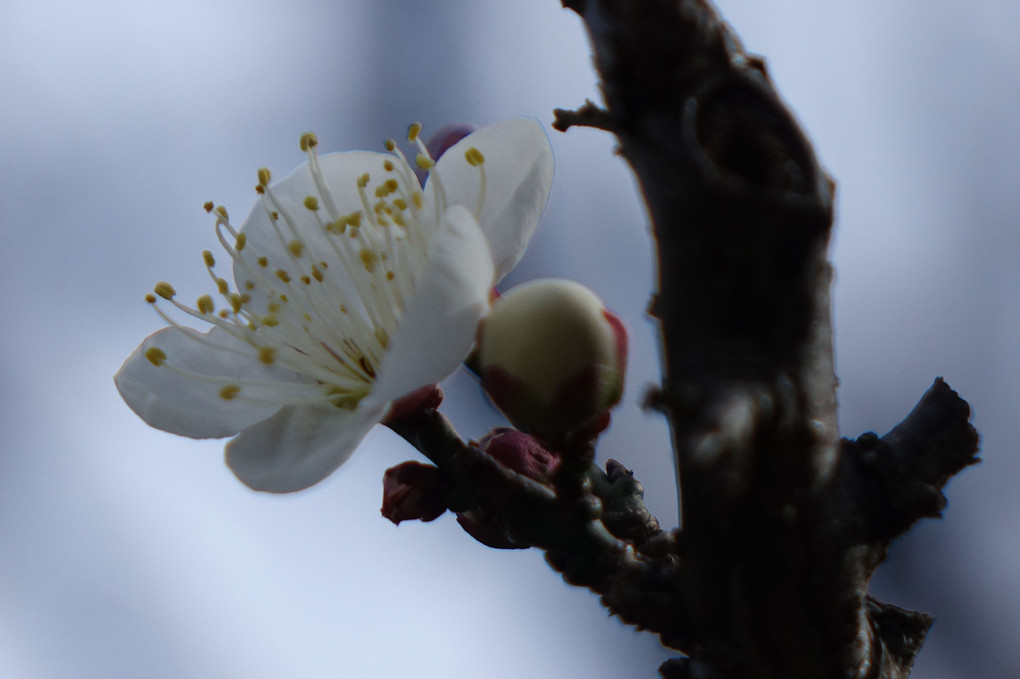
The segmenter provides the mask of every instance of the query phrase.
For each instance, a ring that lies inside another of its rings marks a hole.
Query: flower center
[[[391,338],[414,291],[415,281],[426,265],[429,247],[447,207],[444,187],[416,123],[409,128],[408,140],[417,146],[416,165],[427,170],[435,192],[427,199],[408,160],[391,139],[385,143],[389,154],[371,154],[373,171],[342,177],[339,187],[335,175],[343,158],[318,155],[315,134],[301,136],[301,148],[307,155],[311,192],[301,200],[293,198],[291,184],[270,186],[270,171],[260,168],[256,188],[264,212],[251,215],[244,230],[235,229],[225,208],[206,202],[205,210],[214,215],[217,239],[232,261],[237,289],[215,272],[216,261],[211,251],[203,251],[204,264],[217,289],[217,295],[201,295],[193,308],[180,302],[170,283],[159,283],[146,299],[166,322],[215,352],[223,352],[261,363],[259,379],[206,375],[188,369],[161,348],[151,345],[144,354],[152,364],[216,388],[221,399],[291,404],[328,403],[352,410],[371,390]],[[206,322],[228,337],[214,338],[183,327],[160,307],[161,299],[188,315]],[[475,208],[479,215],[484,204],[485,184],[484,157],[473,146],[465,154],[465,160],[480,171],[481,187]],[[345,213],[340,206],[357,208]]]

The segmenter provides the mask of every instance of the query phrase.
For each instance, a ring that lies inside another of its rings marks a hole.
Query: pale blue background
[[[199,252],[215,245],[211,221],[200,206],[210,198],[243,215],[254,198],[255,169],[266,164],[280,175],[301,162],[297,136],[315,129],[325,149],[374,148],[418,119],[430,130],[455,119],[485,123],[524,113],[550,123],[553,107],[573,107],[597,96],[581,22],[555,0],[208,2],[5,0],[0,4],[0,352],[0,676],[17,678],[326,677],[652,677],[667,650],[607,617],[592,594],[565,586],[535,552],[495,553],[468,539],[451,519],[394,527],[378,516],[382,470],[417,455],[386,431],[374,433],[341,472],[311,491],[284,498],[251,493],[222,464],[221,443],[189,441],[148,429],[119,400],[110,378],[137,343],[161,324],[141,298],[157,280],[171,280],[187,300],[208,291]],[[835,304],[842,423],[847,434],[891,428],[940,373],[973,404],[986,462],[950,483],[946,520],[925,522],[895,547],[874,588],[893,603],[939,614],[915,678],[1020,677],[1020,559],[1017,438],[1017,339],[1020,335],[1020,159],[1019,5],[1012,0],[827,3],[729,0],[723,6],[751,49],[768,55],[772,73],[839,183],[839,221],[832,253],[838,270]],[[654,327],[642,316],[651,286],[651,245],[632,179],[603,132],[550,132],[558,163],[555,186],[541,231],[513,280],[545,275],[572,276],[592,286],[628,323],[634,345],[627,394],[599,454],[624,460],[647,485],[649,503],[667,525],[676,522],[673,473],[662,421],[637,407],[657,371]],[[464,432],[477,437],[498,420],[461,375],[447,385],[449,411]]]

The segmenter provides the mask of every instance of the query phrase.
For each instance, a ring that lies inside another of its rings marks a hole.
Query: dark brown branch
[[[716,678],[905,677],[931,620],[925,616],[868,600],[864,594],[871,573],[884,557],[888,541],[920,517],[937,515],[944,502],[940,489],[948,477],[972,461],[977,446],[966,405],[940,381],[907,420],[880,441],[873,436],[841,444],[837,432],[829,300],[831,272],[826,256],[833,211],[833,185],[768,78],[763,60],[747,53],[707,0],[564,0],[563,5],[579,13],[589,29],[606,104],[605,111],[588,103],[574,114],[557,112],[557,126],[590,125],[613,131],[637,176],[652,218],[659,259],[659,286],[655,308],[661,324],[666,364],[663,388],[655,403],[670,415],[682,491],[683,609],[676,614],[690,620],[692,639],[682,647],[692,659],[662,670]]]
[[[602,596],[603,603],[624,621],[658,633],[665,644],[682,648],[691,636],[680,602],[679,572],[680,560],[673,534],[663,532],[642,503],[643,488],[619,463],[610,463],[608,474],[589,462],[582,465],[581,477],[560,482],[585,489],[579,494],[541,484],[507,468],[475,446],[462,441],[447,419],[433,408],[390,421],[388,425],[436,464],[442,474],[448,507],[454,512],[473,512],[496,521],[512,546],[535,546],[546,551],[547,560],[571,584],[588,587]]]
[[[968,422],[970,407],[940,377],[905,419],[881,439],[872,433],[863,435],[853,442],[844,441],[844,465],[854,467],[844,473],[858,475],[862,484],[861,493],[868,497],[866,521],[869,535],[873,540],[890,540],[905,531],[920,518],[938,518],[947,501],[941,490],[951,477],[967,466],[977,463],[978,433]]]

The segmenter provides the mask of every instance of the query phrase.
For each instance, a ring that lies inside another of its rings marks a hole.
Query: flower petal
[[[277,270],[285,270],[294,278],[307,273],[312,263],[326,262],[333,279],[356,297],[349,277],[360,272],[350,271],[339,258],[323,225],[341,216],[364,210],[357,184],[357,178],[367,173],[371,180],[367,188],[369,197],[377,186],[393,175],[383,165],[395,159],[390,154],[362,151],[351,151],[321,155],[318,160],[326,195],[317,187],[309,162],[304,163],[285,177],[271,183],[265,202],[256,202],[241,228],[247,242],[241,254],[245,264],[234,264],[235,282],[239,290],[249,290],[245,282],[268,273],[268,285],[264,284],[252,292],[253,298],[265,293],[264,287],[272,288]],[[302,242],[302,250],[296,261],[289,244],[296,239]],[[305,205],[305,198],[315,197],[319,209],[314,211]],[[279,216],[275,226],[267,210],[271,210]],[[256,309],[264,306],[264,300],[256,299]],[[258,259],[265,256],[266,266],[261,266]]]
[[[415,289],[384,356],[373,392],[367,398],[373,402],[393,400],[422,386],[440,381],[452,373],[463,360],[471,348],[478,322],[487,311],[494,271],[488,243],[477,222],[466,207],[458,205],[447,210],[442,217],[440,228],[430,247],[426,268],[415,282]]]
[[[114,378],[118,390],[129,407],[150,426],[176,434],[196,438],[218,438],[230,436],[276,412],[282,404],[279,398],[274,399],[272,387],[260,388],[258,403],[245,398],[224,399],[220,392],[229,380],[253,379],[279,382],[281,387],[300,382],[300,378],[287,370],[259,362],[252,348],[216,327],[204,334],[191,329],[165,328],[145,339],[125,362]],[[157,367],[144,355],[152,346],[162,350],[167,356],[167,365]],[[182,375],[171,371],[170,365],[205,377],[224,378],[220,383]]]
[[[536,227],[549,195],[553,178],[554,164],[550,142],[541,124],[534,119],[518,118],[481,128],[469,135],[447,150],[437,163],[436,171],[441,178],[448,205],[462,204],[474,211],[476,207],[481,177],[480,168],[471,166],[464,157],[469,148],[476,148],[483,154],[486,185],[483,208],[477,217],[489,241],[495,264],[497,282],[503,278],[519,260]]]
[[[226,462],[239,479],[254,490],[278,493],[294,492],[312,486],[328,476],[347,460],[367,433],[385,414],[388,404],[360,408],[353,411],[337,408],[331,405],[286,406],[272,417],[246,429],[226,446]]]

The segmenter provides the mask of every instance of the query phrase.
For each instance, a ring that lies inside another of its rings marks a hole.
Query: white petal
[[[365,151],[352,151],[321,155],[319,163],[328,199],[315,184],[309,162],[305,162],[287,176],[270,184],[270,196],[266,204],[280,216],[275,228],[263,203],[257,201],[241,228],[247,243],[241,254],[251,271],[269,272],[271,284],[278,269],[286,270],[294,279],[307,272],[297,269],[322,261],[326,262],[331,275],[344,289],[351,290],[349,279],[342,273],[343,267],[322,226],[339,216],[364,210],[357,188],[357,177],[367,173],[371,179],[367,190],[371,201],[375,187],[394,175],[384,169],[384,162],[395,160],[392,155]],[[245,290],[244,282],[253,278],[251,272],[241,265],[234,265],[234,276],[238,289]],[[287,244],[299,238],[306,248],[296,265]],[[303,203],[308,196],[316,197],[319,205],[317,213],[310,210]],[[256,261],[264,255],[269,265],[263,269]],[[255,299],[255,308],[261,308],[263,300]],[[253,296],[259,295],[264,290],[256,289]]]
[[[194,438],[217,438],[230,436],[276,412],[280,406],[279,398],[275,403],[254,403],[242,398],[227,400],[220,396],[221,384],[190,378],[174,373],[166,366],[155,367],[144,355],[147,348],[156,347],[166,352],[168,364],[205,376],[228,378],[232,380],[249,379],[279,381],[281,386],[301,380],[291,372],[276,366],[268,366],[259,362],[252,348],[216,328],[205,334],[189,329],[166,328],[146,338],[125,362],[114,378],[118,391],[131,409],[149,425],[169,432]],[[274,391],[270,389],[260,389],[259,398],[272,399]],[[247,352],[247,356],[237,355],[234,351]]]
[[[226,462],[238,478],[252,489],[269,492],[282,493],[298,491],[315,484],[328,476],[347,460],[367,433],[385,414],[389,404],[382,404],[371,407],[360,407],[354,411],[340,409],[330,405],[321,405],[283,408],[274,416],[246,429],[226,446]]]
[[[480,170],[467,163],[464,153],[468,148],[475,147],[483,154],[487,188],[482,211],[478,219],[489,241],[496,267],[496,281],[501,280],[520,259],[545,207],[551,187],[554,169],[553,156],[548,137],[541,124],[534,119],[518,118],[481,128],[466,137],[445,152],[438,162],[436,170],[443,184],[448,205],[461,204],[475,211],[480,184]]]
[[[415,282],[415,288],[399,324],[390,339],[390,344],[381,364],[377,381],[369,398],[372,402],[395,399],[425,385],[439,382],[454,371],[470,351],[478,322],[487,311],[494,270],[488,243],[473,215],[464,206],[453,206],[443,215],[440,228],[430,247],[426,268]]]

